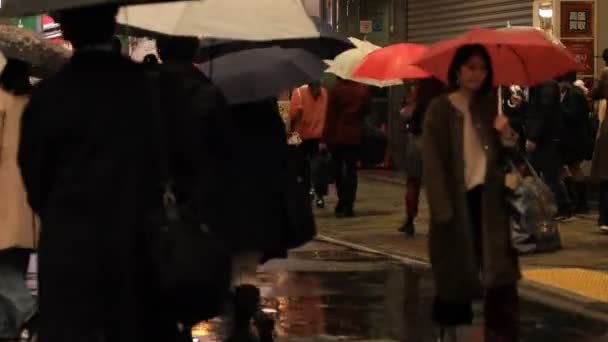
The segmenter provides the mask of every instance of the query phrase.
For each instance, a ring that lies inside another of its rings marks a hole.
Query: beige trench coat
[[[19,139],[21,115],[28,101],[27,97],[20,96],[16,97],[8,94],[0,89],[0,200],[0,250],[15,248],[35,249],[38,237],[37,221],[27,202],[27,198],[18,165],[17,158]]]
[[[462,302],[479,298],[484,290],[514,284],[520,279],[520,272],[516,253],[512,245],[505,185],[505,171],[502,166],[505,153],[498,135],[492,126],[497,113],[497,100],[495,96],[491,96],[471,106],[471,113],[487,158],[487,172],[484,187],[482,203],[482,260],[478,260],[474,248],[473,230],[469,219],[466,193],[463,137],[464,127],[464,117],[451,103],[446,94],[432,102],[426,114],[423,132],[423,164],[425,185],[431,214],[429,250],[434,278],[438,294],[443,300],[453,302]],[[478,265],[483,264],[480,278]]]

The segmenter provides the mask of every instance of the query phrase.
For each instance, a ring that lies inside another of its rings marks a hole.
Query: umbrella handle
[[[502,86],[499,86],[497,92],[498,90],[498,114],[499,116],[504,115],[503,104],[503,94],[502,90],[503,90]]]

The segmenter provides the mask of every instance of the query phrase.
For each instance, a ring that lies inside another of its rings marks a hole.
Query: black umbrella
[[[346,37],[336,31],[328,24],[324,22],[319,17],[311,17],[320,34],[321,37],[300,39],[277,40],[257,42],[238,40],[216,39],[203,39],[201,43],[201,48],[194,62],[203,62],[225,54],[247,49],[277,46],[288,49],[293,48],[303,49],[317,56],[322,59],[333,59],[341,53],[355,47]]]
[[[226,55],[202,64],[200,68],[222,91],[230,104],[240,104],[264,99],[278,94],[293,87],[319,80],[326,67],[325,63],[316,56],[306,51],[299,49],[285,49],[277,47],[244,50]]]
[[[32,15],[47,13],[54,11],[99,5],[110,4],[122,5],[131,4],[139,4],[161,2],[167,2],[172,0],[4,0],[1,2],[0,13],[0,17],[14,17]]]
[[[59,69],[71,56],[71,51],[59,44],[44,39],[33,32],[16,26],[0,25],[0,50],[6,57],[23,61],[33,66],[34,76],[43,78],[47,77]]]

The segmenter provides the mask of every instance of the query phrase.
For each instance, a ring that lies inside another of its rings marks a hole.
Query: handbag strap
[[[542,180],[542,179],[538,173],[532,165],[527,157],[522,155],[521,158],[524,162],[526,166],[526,167],[535,179],[543,181]],[[508,158],[507,162],[509,166],[512,170],[517,173],[518,177],[523,178],[520,171],[519,170],[516,166],[511,158]]]

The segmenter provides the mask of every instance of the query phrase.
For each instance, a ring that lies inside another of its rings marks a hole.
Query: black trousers
[[[599,201],[599,225],[604,226],[608,226],[608,180],[604,180],[600,182]]]
[[[345,208],[353,208],[356,198],[358,183],[357,166],[357,162],[359,158],[359,146],[339,145],[333,145],[329,147],[333,158],[334,172],[338,197],[339,201],[338,206]]]
[[[317,196],[322,197],[327,195],[328,191],[328,179],[327,175],[323,175],[320,171],[322,171],[312,167],[312,163],[316,161],[317,158],[320,158],[319,145],[319,139],[311,139],[307,140],[304,140],[301,145],[297,149],[297,158],[298,170],[304,181],[304,184],[311,184]]]
[[[562,173],[563,165],[556,142],[545,146],[541,146],[537,151],[530,153],[530,158],[532,163],[536,170],[542,177],[546,183],[551,189],[555,196],[560,214],[566,214],[572,211],[572,207],[571,200],[566,187],[562,179]]]

